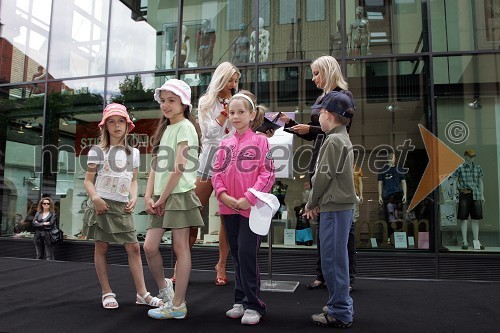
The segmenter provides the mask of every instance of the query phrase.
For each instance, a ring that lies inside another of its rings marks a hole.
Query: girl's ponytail
[[[256,115],[254,119],[251,124],[251,129],[255,132],[257,128],[263,124],[266,111],[267,111],[267,108],[263,105],[257,105],[255,109],[256,113]]]

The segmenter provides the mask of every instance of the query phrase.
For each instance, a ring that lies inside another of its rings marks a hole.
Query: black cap
[[[347,91],[341,90],[343,91],[332,91],[328,93],[319,101],[314,104],[311,108],[317,110],[324,108],[329,112],[336,113],[347,118],[352,118],[355,107],[353,99],[351,93]],[[350,112],[347,111],[350,110]]]

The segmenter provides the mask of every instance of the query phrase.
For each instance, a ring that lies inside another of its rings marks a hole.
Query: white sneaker
[[[172,279],[165,278],[165,279],[167,286],[159,291],[159,295],[157,297],[161,299],[162,299],[163,303],[166,304],[169,302],[171,303],[173,300],[175,294],[174,291],[173,284],[171,280]]]
[[[244,311],[244,314],[241,320],[241,323],[244,325],[253,325],[259,323],[260,319],[261,319],[262,315],[256,311],[254,310],[248,309]]]
[[[245,311],[242,304],[234,304],[232,309],[231,309],[226,312],[226,316],[229,318],[235,319],[243,317]]]
[[[168,303],[159,308],[148,310],[148,316],[154,319],[185,319],[187,315],[187,309],[185,301],[178,307],[173,306],[172,303]]]

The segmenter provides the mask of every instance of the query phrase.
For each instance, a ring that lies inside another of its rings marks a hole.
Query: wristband
[[[218,125],[222,127],[222,125],[216,117],[215,121]]]
[[[228,118],[228,113],[224,110],[220,112],[222,113],[221,114],[227,118]]]

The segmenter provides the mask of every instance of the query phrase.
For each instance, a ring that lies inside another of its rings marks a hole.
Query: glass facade
[[[126,104],[136,127],[129,141],[141,151],[139,194],[144,193],[150,156],[149,136],[159,115],[159,105],[153,101],[153,91],[169,78],[179,78],[191,85],[194,107],[207,87],[215,67],[223,61],[233,62],[241,71],[240,89],[249,89],[273,112],[287,112],[299,123],[310,122],[310,107],[320,93],[312,81],[310,62],[325,53],[337,58],[356,101],[356,113],[350,135],[358,153],[356,163],[361,172],[362,195],[356,227],[357,247],[365,251],[419,252],[423,253],[460,252],[488,253],[500,251],[499,194],[500,151],[497,115],[500,111],[500,5],[498,1],[392,0],[238,0],[226,1],[168,0],[0,0],[0,159],[1,237],[31,237],[28,220],[33,214],[30,207],[46,194],[59,203],[61,226],[69,239],[81,242],[82,218],[87,199],[83,183],[88,148],[97,142],[97,127],[104,105],[113,101]],[[275,190],[282,196],[284,205],[273,223],[275,246],[314,249],[314,245],[297,245],[293,237],[297,219],[295,208],[303,203],[308,181],[307,170],[311,142],[291,137],[293,155],[284,164],[289,172],[281,173]],[[210,246],[219,227],[215,199],[211,199],[205,227],[199,232],[200,243]],[[473,186],[461,180],[462,163],[481,166],[481,175]],[[144,235],[146,220],[143,204],[140,199],[134,215],[138,234]],[[458,213],[467,191],[474,191],[471,208],[481,207],[480,217],[475,208],[465,217]],[[431,149],[423,134],[427,132],[439,139],[445,152]],[[397,175],[386,173],[394,152]],[[431,181],[426,170],[427,164],[438,175]],[[464,153],[474,149],[472,162]],[[315,222],[311,222],[314,237]]]

